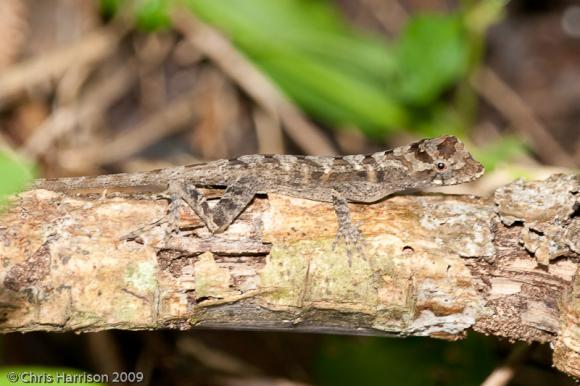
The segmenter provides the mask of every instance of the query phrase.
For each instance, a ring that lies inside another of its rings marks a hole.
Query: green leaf
[[[118,11],[120,7],[121,7],[124,0],[100,0],[100,8],[101,12],[105,17],[109,18],[115,15]]]
[[[304,110],[322,118],[335,126],[359,126],[366,134],[376,137],[382,136],[397,127],[403,126],[407,119],[405,110],[383,90],[358,78],[351,77],[340,70],[289,52],[282,57],[261,62],[261,66]],[[301,71],[294,71],[298,65]]]
[[[370,136],[378,137],[403,127],[408,119],[406,110],[389,91],[389,83],[395,72],[395,65],[390,48],[384,40],[351,29],[341,17],[331,2],[306,0],[247,0],[243,1],[229,0],[192,0],[188,3],[200,17],[224,31],[251,60],[276,82],[279,87],[302,108],[318,119],[334,126],[357,126]]]
[[[450,86],[464,75],[468,64],[469,48],[460,17],[456,15],[421,15],[412,18],[408,23],[397,45],[395,52],[398,72],[397,81],[397,95],[409,104],[422,106],[430,104],[435,100]]]
[[[464,17],[464,25],[472,31],[478,34],[484,34],[489,27],[498,22],[505,16],[505,9],[510,0],[486,0],[484,1],[479,1],[469,8]]]
[[[137,25],[144,30],[151,31],[169,27],[171,25],[171,21],[169,13],[169,8],[171,4],[171,0],[137,0],[135,3]]]
[[[30,180],[31,181],[34,175],[32,167],[24,161],[19,159],[15,156],[0,151],[0,207],[5,201],[6,197],[22,190]]]
[[[462,117],[457,112],[457,111],[445,103],[439,102],[433,102],[428,108],[416,109],[412,115],[413,120],[409,125],[410,130],[417,133],[424,137],[435,137],[443,135],[454,135],[461,138],[467,136],[467,130],[463,123]]]
[[[102,15],[107,18],[111,18],[116,14],[124,7],[129,7],[135,16],[137,26],[143,30],[148,31],[154,31],[171,26],[170,7],[176,2],[173,0],[100,0],[100,7]]]

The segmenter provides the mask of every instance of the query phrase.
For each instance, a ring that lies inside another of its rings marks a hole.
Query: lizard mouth
[[[432,180],[431,179],[431,184],[436,185],[445,185],[445,179],[442,175],[438,174],[437,175],[436,174]]]
[[[468,166],[465,180],[459,182],[470,182],[479,178],[485,173],[485,169],[483,165],[474,159],[470,157],[468,161]]]

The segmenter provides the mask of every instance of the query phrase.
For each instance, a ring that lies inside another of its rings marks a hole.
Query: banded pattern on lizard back
[[[372,203],[396,192],[442,185],[452,185],[468,182],[479,178],[484,172],[483,166],[473,158],[465,148],[463,143],[453,136],[444,136],[436,138],[421,140],[406,146],[366,155],[331,156],[248,155],[229,160],[222,160],[139,173],[129,173],[89,177],[77,177],[37,181],[32,187],[57,190],[165,185],[174,207],[183,200],[193,209],[212,233],[223,232],[236,219],[257,193],[276,193],[313,200],[333,203],[339,222],[339,235],[349,241],[360,237],[358,230],[350,221],[348,202]],[[214,206],[210,206],[203,195],[197,188],[204,186],[226,187],[224,195]]]

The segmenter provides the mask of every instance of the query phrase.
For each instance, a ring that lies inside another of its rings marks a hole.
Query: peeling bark
[[[0,331],[93,331],[106,329],[209,328],[285,330],[396,336],[418,335],[458,339],[470,329],[515,340],[550,342],[555,346],[555,366],[579,378],[580,374],[580,283],[577,273],[580,244],[580,175],[556,175],[543,182],[515,182],[497,190],[492,198],[433,194],[396,196],[372,205],[351,205],[353,218],[365,236],[365,258],[354,256],[350,266],[343,243],[333,247],[337,224],[331,204],[273,195],[257,198],[224,234],[213,236],[206,231],[194,214],[185,209],[181,214],[182,232],[171,234],[166,223],[144,230],[138,239],[125,239],[126,235],[163,217],[167,205],[148,196],[120,194],[77,196],[39,190],[27,192],[15,198],[12,207],[2,215],[0,225]]]

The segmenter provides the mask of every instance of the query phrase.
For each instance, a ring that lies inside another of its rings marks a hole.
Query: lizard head
[[[432,185],[452,185],[469,182],[479,178],[484,172],[484,167],[472,157],[470,153],[465,149],[464,145],[460,140],[453,136],[443,136],[431,139],[426,139],[413,143],[406,149],[405,154],[401,154],[410,165],[411,172],[418,183],[416,187]]]

